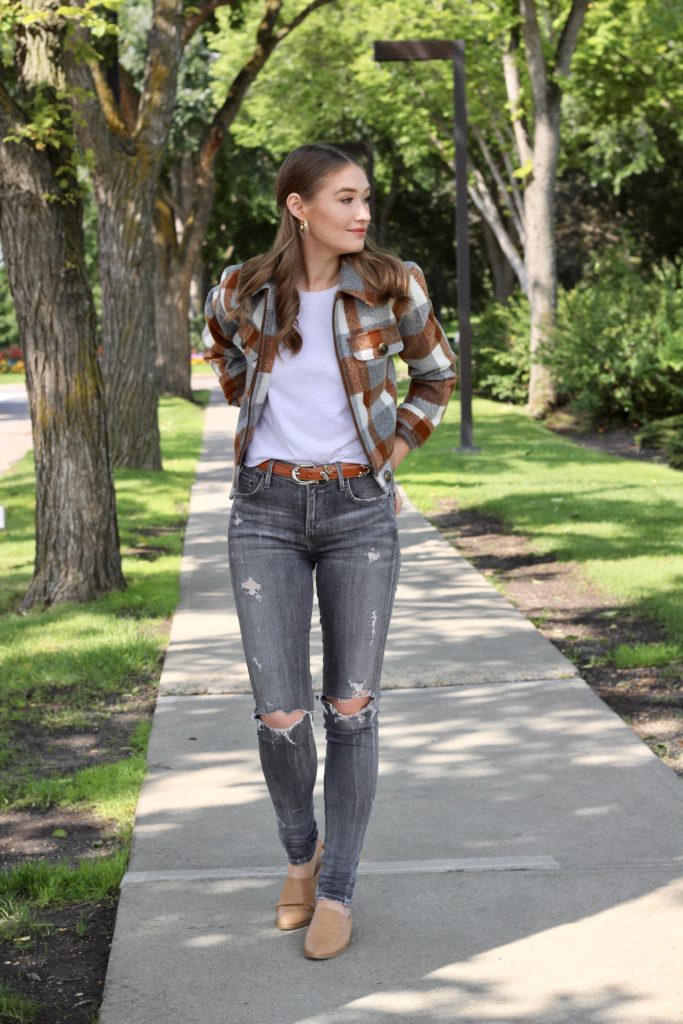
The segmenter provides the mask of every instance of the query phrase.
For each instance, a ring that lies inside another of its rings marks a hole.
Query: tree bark
[[[167,190],[162,187],[156,203],[155,235],[156,261],[157,368],[161,390],[165,393],[192,400],[191,377],[191,357],[192,345],[189,326],[190,295],[195,269],[201,257],[201,248],[211,215],[214,193],[213,175],[200,190],[195,179],[196,170],[191,153],[185,153],[170,172]]]
[[[534,134],[534,174],[525,192],[526,236],[526,269],[529,286],[530,320],[530,370],[528,410],[532,416],[542,417],[555,402],[556,392],[550,369],[539,360],[539,350],[549,343],[554,325],[557,296],[557,273],[554,207],[556,172],[560,138],[559,133],[560,110],[558,100],[548,105],[547,114],[536,119]]]
[[[532,171],[527,180],[524,197],[525,260],[530,302],[530,348],[531,364],[527,410],[535,417],[542,417],[555,402],[555,388],[550,369],[538,359],[541,348],[550,343],[555,320],[557,284],[554,202],[561,119],[561,77],[567,75],[589,0],[573,0],[550,62],[546,60],[535,0],[519,0],[519,11],[524,41],[525,58],[531,86],[534,128],[532,145],[523,114],[518,65],[519,25],[513,26],[503,64],[513,129],[521,165],[531,164]]]
[[[203,256],[201,253],[197,259],[193,270],[190,288],[190,316],[195,317],[201,317],[203,313],[205,297],[210,287],[210,276],[207,268],[204,262]]]
[[[166,326],[166,339],[159,331],[157,359],[161,362],[165,389],[168,393],[191,398],[191,362],[192,340],[190,336],[189,314],[192,283],[197,266],[201,259],[202,244],[207,231],[213,207],[214,191],[214,175],[204,180],[204,187],[194,186],[192,213],[184,222],[182,242],[169,247],[163,257],[160,252],[157,264],[158,271],[166,276],[160,278],[159,296],[163,296],[164,308],[157,307],[162,316],[161,324]]]
[[[520,253],[518,246],[512,236],[512,225],[509,229],[503,222],[501,212],[482,174],[471,159],[473,181],[468,187],[468,194],[476,207],[494,238],[497,247],[506,259],[511,270],[514,274],[524,295],[528,295],[528,285],[527,272],[523,252]]]
[[[494,297],[497,302],[504,304],[508,301],[515,285],[515,275],[509,261],[503,252],[492,229],[486,219],[482,218],[482,229],[484,245],[492,277]]]
[[[66,180],[67,197],[54,171],[70,156],[63,147],[56,153],[50,146],[39,152],[29,142],[0,144],[0,238],[24,350],[36,472],[35,557],[33,578],[20,606],[21,610],[68,601],[87,601],[111,590],[126,588],[121,568],[115,498],[107,434],[103,382],[97,355],[96,317],[85,265],[81,202],[76,197],[77,182],[71,177]],[[0,134],[4,137],[24,120],[18,107],[0,83]]]
[[[155,337],[154,250],[148,227],[153,206],[153,190],[149,183],[138,179],[134,158],[122,153],[118,158],[117,174],[96,176],[95,187],[98,202],[99,262],[103,309],[102,329],[108,417],[114,466],[158,470],[162,469],[158,415],[158,384],[155,361]]]
[[[168,234],[167,211],[157,211],[156,220],[164,222],[157,228],[157,239],[155,247],[156,263],[156,287],[155,291],[156,309],[156,368],[161,392],[188,400],[192,400],[191,385],[191,346],[188,320],[189,288],[183,288],[182,267],[179,263],[176,239]]]
[[[106,389],[113,463],[117,466],[161,470],[155,330],[155,252],[153,238],[153,216],[159,173],[175,101],[178,67],[182,52],[182,9],[180,0],[154,0],[143,88],[138,102],[131,104],[128,89],[126,103],[113,92],[101,66],[72,50],[66,68],[81,146],[93,153],[92,173],[98,210],[100,276],[102,286]],[[75,37],[80,44],[88,41],[80,32]]]
[[[473,152],[467,154],[472,176],[468,182],[468,196],[480,215],[486,230],[484,239],[494,281],[503,271],[506,278],[513,274],[524,294],[528,295],[528,288],[524,255],[524,218],[523,201],[513,177],[513,169],[500,132],[497,131],[500,153],[509,181],[507,186],[480,132],[475,134],[498,195],[503,197],[501,202],[477,165],[477,158]],[[443,161],[444,166],[452,171],[452,158],[445,148],[438,134],[433,132],[431,138]],[[504,272],[499,262],[501,255],[506,263]],[[437,122],[438,126],[445,135],[445,124]],[[504,220],[506,213],[508,220]]]

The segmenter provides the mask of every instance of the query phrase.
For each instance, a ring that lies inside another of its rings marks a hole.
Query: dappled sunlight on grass
[[[121,850],[110,857],[82,860],[77,868],[70,867],[66,861],[55,864],[28,861],[0,874],[0,899],[19,898],[36,907],[55,907],[83,901],[93,901],[116,895],[125,870],[128,856],[127,851]]]
[[[85,768],[69,776],[61,776],[33,779],[22,788],[21,797],[13,802],[15,809],[34,807],[45,809],[55,805],[62,807],[88,806],[96,814],[124,828],[132,825],[139,793],[146,769],[144,754],[139,753],[118,762]]]
[[[115,472],[118,520],[127,588],[84,604],[68,603],[19,615],[14,611],[32,575],[34,521],[34,473],[31,453],[0,478],[0,501],[7,509],[7,525],[0,554],[0,670],[4,694],[0,723],[7,790],[12,790],[12,764],[21,765],[23,755],[21,744],[12,746],[13,731],[26,725],[51,730],[68,723],[70,713],[78,709],[96,710],[103,702],[150,683],[158,676],[169,635],[169,622],[179,598],[179,571],[190,490],[200,449],[207,392],[203,391],[200,405],[166,397],[160,401],[160,423],[164,469],[160,472],[121,470]],[[100,813],[121,821],[132,818],[143,765],[138,755],[116,765],[99,765],[72,778],[25,780],[22,774],[21,795],[38,804],[91,800]]]
[[[444,420],[427,444],[402,462],[396,475],[420,510],[429,516],[443,511],[450,500],[461,509],[474,508],[501,518],[509,527],[528,536],[535,553],[551,553],[557,560],[578,562],[596,585],[618,602],[641,605],[643,612],[659,620],[677,637],[683,637],[683,474],[665,465],[613,456],[583,447],[557,435],[512,406],[479,399],[474,402],[474,442],[481,450],[473,455],[454,452],[459,445],[459,404],[456,396],[449,406]]]

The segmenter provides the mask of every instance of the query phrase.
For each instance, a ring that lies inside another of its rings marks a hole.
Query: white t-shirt
[[[302,347],[296,355],[281,345],[273,366],[265,405],[244,459],[245,465],[252,466],[271,458],[294,462],[332,463],[336,461],[367,463],[367,458],[359,439],[342,379],[334,342],[332,319],[333,305],[338,285],[312,292],[300,291],[300,307],[296,323],[302,338]]]

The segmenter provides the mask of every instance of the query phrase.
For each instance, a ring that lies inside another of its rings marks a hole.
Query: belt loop
[[[266,487],[270,487],[270,483],[274,464],[275,460],[271,458],[269,460],[264,486]]]
[[[335,461],[334,465],[336,466],[337,471],[338,475],[339,487],[342,492],[345,489],[342,465],[340,461]]]

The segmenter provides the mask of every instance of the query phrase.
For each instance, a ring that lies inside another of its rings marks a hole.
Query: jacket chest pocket
[[[391,322],[384,325],[380,325],[369,330],[358,332],[351,335],[348,340],[352,355],[358,360],[365,362],[376,360],[385,360],[401,351],[404,344],[396,323]]]

